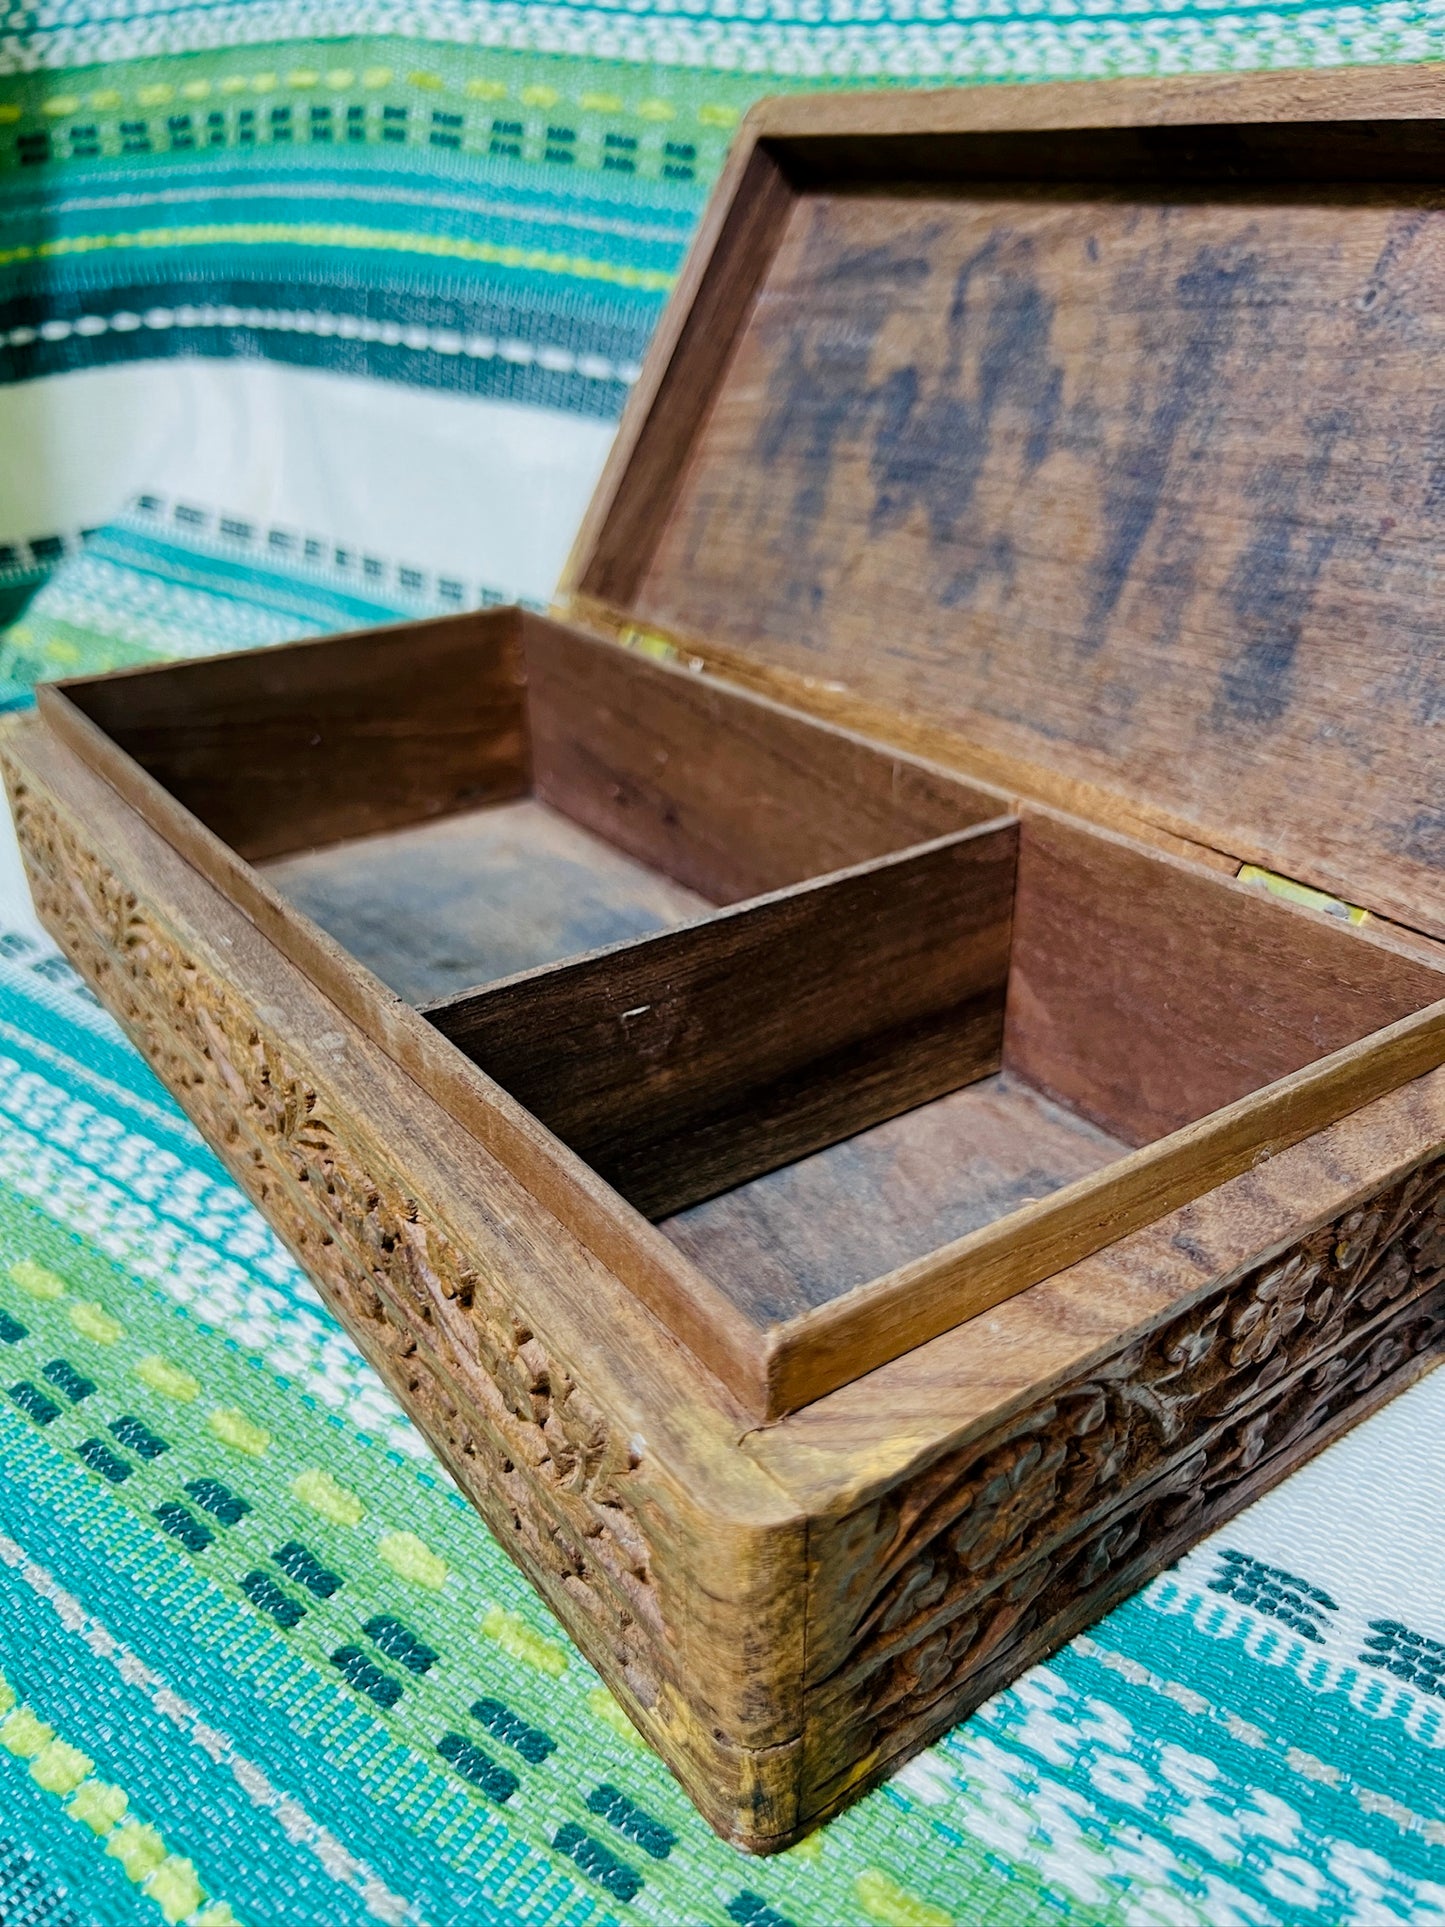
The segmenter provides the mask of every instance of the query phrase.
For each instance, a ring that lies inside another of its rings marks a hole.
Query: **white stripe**
[[[0,344],[15,348],[31,347],[39,340],[59,343],[74,334],[93,336],[105,333],[162,332],[220,328],[333,337],[451,358],[459,354],[478,360],[498,359],[518,365],[537,364],[549,372],[578,375],[581,379],[635,384],[640,374],[640,364],[592,354],[579,355],[565,348],[475,334],[462,336],[452,329],[400,323],[321,310],[266,309],[206,304],[151,308],[142,315],[123,310],[110,315],[87,314],[72,320],[54,319],[35,327],[21,324],[0,337]]]

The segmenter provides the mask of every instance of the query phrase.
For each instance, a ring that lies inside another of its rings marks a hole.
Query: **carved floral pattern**
[[[813,1680],[848,1742],[830,1749],[833,1763],[888,1757],[902,1734],[936,1732],[1113,1602],[1257,1488],[1256,1468],[1288,1456],[1360,1406],[1393,1374],[1412,1375],[1445,1340],[1445,1155],[1435,1156],[1370,1201],[1162,1325],[1145,1339],[990,1435],[853,1516],[847,1559],[855,1614],[838,1639],[838,1662]]]
[[[1208,1452],[1191,1453],[1153,1482],[1124,1509],[1018,1571],[994,1593],[900,1654],[866,1702],[834,1697],[829,1707],[830,1729],[847,1741],[822,1748],[828,1764],[806,1791],[807,1811],[821,1819],[852,1800],[937,1735],[1124,1598],[1231,1514],[1256,1489],[1248,1475],[1267,1458],[1277,1476],[1406,1385],[1445,1347],[1445,1285],[1390,1316],[1389,1326],[1364,1347],[1305,1372],[1265,1409],[1226,1428]]]
[[[6,771],[38,908],[50,928],[336,1308],[367,1357],[427,1433],[479,1510],[573,1624],[581,1611],[606,1643],[644,1707],[656,1699],[662,1623],[646,1542],[625,1490],[635,1463],[631,1450],[531,1329],[519,1322],[475,1255],[466,1256],[438,1213],[423,1207],[375,1148],[333,1124],[324,1092],[263,1030],[230,987],[203,971],[12,764]]]

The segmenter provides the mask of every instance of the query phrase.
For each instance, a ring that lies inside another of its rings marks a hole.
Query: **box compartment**
[[[713,909],[707,899],[654,872],[530,795],[360,839],[345,841],[271,860],[259,867],[273,887],[406,1001],[419,1005],[455,992],[694,920]]]
[[[1003,799],[944,771],[711,681],[700,682],[518,610],[509,610],[132,672],[67,687],[70,701],[208,830],[397,995],[413,1005],[702,917],[723,906],[918,844],[999,814]]]

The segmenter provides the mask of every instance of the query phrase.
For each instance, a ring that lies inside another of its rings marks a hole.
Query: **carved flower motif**
[[[1059,1472],[1068,1454],[1065,1440],[1057,1438],[1019,1441],[1008,1454],[990,1465],[951,1536],[951,1550],[967,1571],[972,1572],[994,1567],[1015,1539],[1052,1505],[1056,1495]]]
[[[1309,1250],[1295,1253],[1263,1276],[1255,1286],[1252,1295],[1230,1320],[1231,1351],[1230,1364],[1236,1369],[1265,1363],[1307,1317],[1317,1323],[1328,1314],[1334,1291],[1328,1283],[1316,1290],[1324,1262]]]

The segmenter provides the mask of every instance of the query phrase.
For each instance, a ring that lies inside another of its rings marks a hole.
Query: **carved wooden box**
[[[776,102],[751,117],[704,223],[574,556],[557,620],[507,610],[54,686],[4,746],[7,778],[41,914],[310,1272],[478,1506],[716,1827],[756,1852],[792,1842],[1434,1360],[1445,1333],[1445,796],[1432,737],[1445,708],[1438,607],[1445,449],[1432,378],[1445,348],[1444,83],[1431,69]]]

